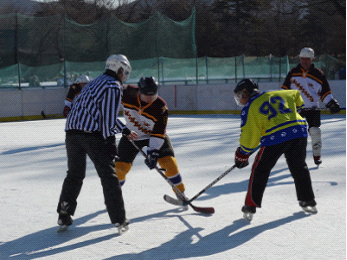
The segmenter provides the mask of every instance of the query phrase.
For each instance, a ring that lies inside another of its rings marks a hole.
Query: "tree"
[[[283,12],[286,14],[292,14],[296,12],[300,12],[301,10],[310,9],[314,9],[320,12],[320,13],[324,13],[330,16],[333,16],[337,14],[339,15],[346,20],[346,1],[342,0],[305,0],[307,1],[301,0],[289,0],[291,1],[286,1],[293,7],[289,12],[285,11]]]

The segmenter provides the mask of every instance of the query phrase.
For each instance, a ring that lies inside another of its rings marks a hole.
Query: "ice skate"
[[[188,205],[184,205],[185,202],[189,200],[185,197],[184,191],[183,193],[182,191],[183,197],[181,194],[177,193],[175,193],[178,200],[182,201],[183,204],[181,208],[183,209],[181,210],[188,210],[189,206],[188,208]]]
[[[241,209],[244,214],[243,213],[243,218],[248,221],[252,221],[253,217],[253,216],[256,212],[256,207],[250,206],[246,206],[246,205],[241,208],[243,209]]]
[[[318,168],[321,163],[322,163],[321,156],[314,156],[313,159],[314,157],[314,162],[317,166]]]
[[[313,214],[316,214],[318,211],[316,207],[316,203],[317,204],[315,200],[311,200],[309,201],[300,201],[299,204],[305,212]]]
[[[59,222],[57,222],[59,226],[57,231],[58,233],[66,231],[68,228],[73,222],[73,220],[70,215],[66,214],[59,214],[58,221]]]
[[[126,218],[122,224],[116,223],[115,222],[115,226],[118,230],[120,236],[121,235],[128,231],[129,229],[129,227],[130,221],[127,219]]]

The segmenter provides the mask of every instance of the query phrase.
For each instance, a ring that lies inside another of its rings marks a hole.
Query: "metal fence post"
[[[207,55],[205,55],[205,59],[206,73],[206,79],[207,85],[209,83],[208,74],[208,59]]]

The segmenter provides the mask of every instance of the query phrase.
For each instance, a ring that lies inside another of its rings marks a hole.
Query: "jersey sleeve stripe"
[[[329,94],[331,94],[331,90],[327,92],[323,95],[322,95],[320,99],[322,100],[320,101],[323,101],[325,97]]]

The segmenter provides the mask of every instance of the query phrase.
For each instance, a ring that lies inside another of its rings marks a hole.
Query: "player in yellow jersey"
[[[312,187],[310,175],[306,162],[307,130],[307,125],[305,120],[299,115],[298,111],[304,107],[304,102],[299,91],[295,90],[281,91],[267,91],[259,93],[258,86],[252,79],[244,79],[239,82],[234,90],[236,102],[243,107],[241,114],[241,128],[240,145],[237,149],[235,155],[235,164],[237,168],[242,168],[248,165],[248,157],[259,145],[260,148],[252,167],[248,190],[245,201],[245,205],[241,208],[246,220],[252,220],[252,216],[256,212],[256,208],[261,206],[263,196],[271,170],[275,165],[282,154],[284,154],[290,171],[295,183],[297,198],[301,207],[307,212],[316,213],[316,204]]]

